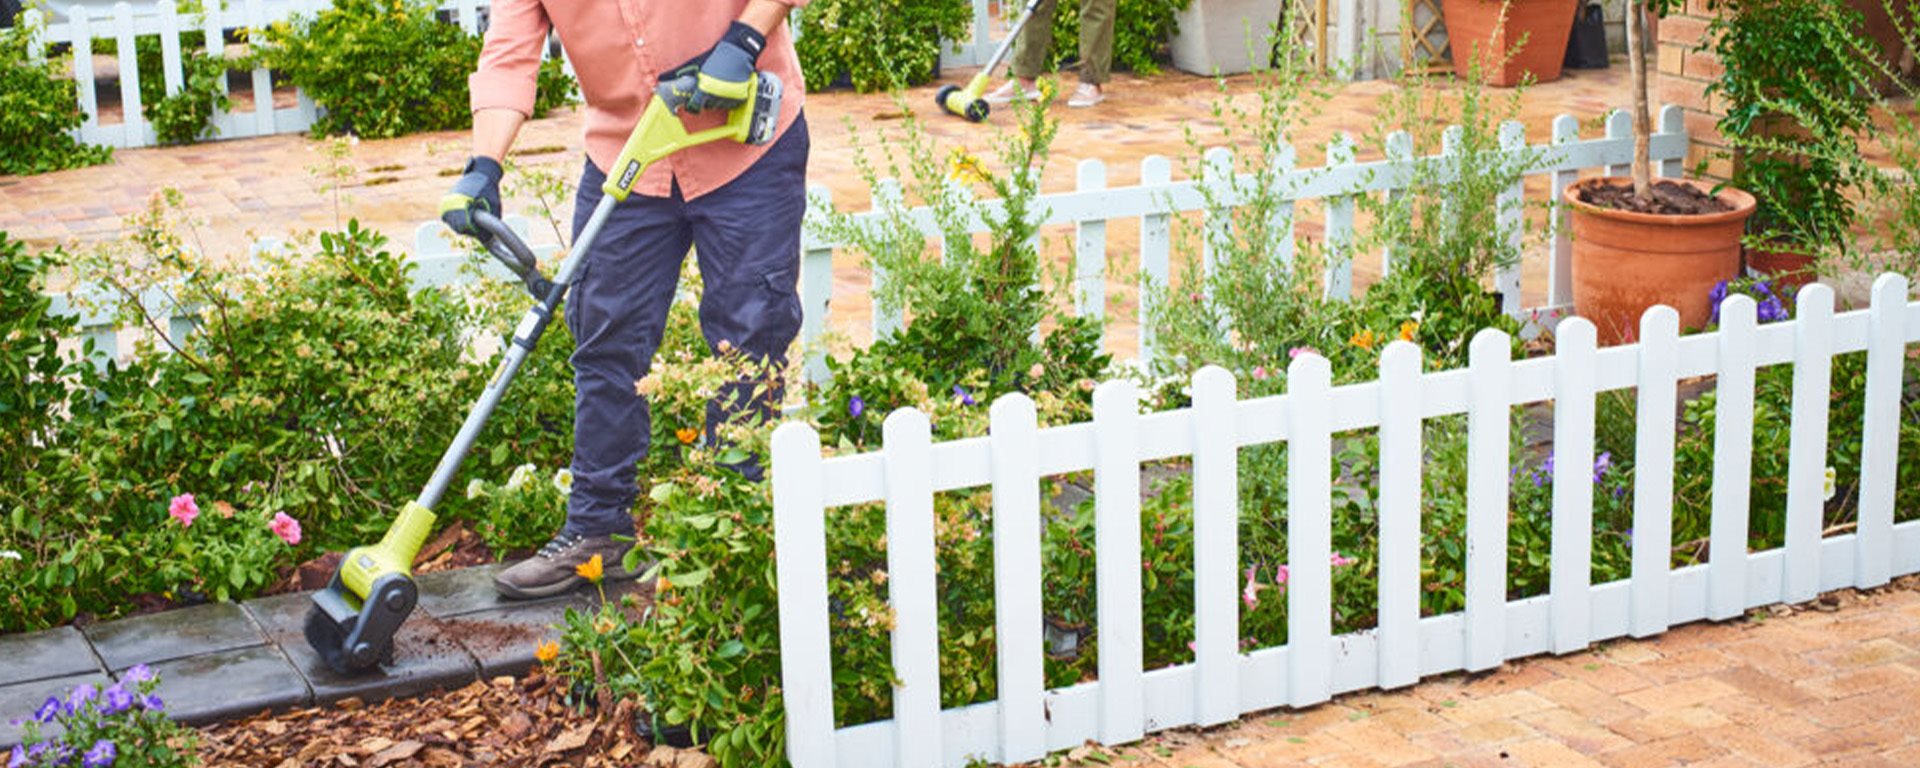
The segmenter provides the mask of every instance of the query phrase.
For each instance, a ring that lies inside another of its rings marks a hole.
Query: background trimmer
[[[1041,0],[1028,0],[1017,19],[995,52],[983,67],[967,84],[964,88],[953,85],[943,86],[936,94],[936,101],[942,109],[951,114],[962,117],[972,122],[983,122],[991,110],[983,97],[992,75],[1010,51],[1015,40],[1031,18]]]
[[[651,164],[682,149],[722,139],[757,145],[771,142],[777,129],[783,84],[772,74],[757,73],[751,101],[731,111],[724,125],[690,133],[676,115],[695,86],[689,82],[663,83],[630,136],[601,190],[605,193],[551,281],[541,274],[533,251],[495,215],[476,211],[474,220],[486,249],[520,278],[536,302],[519,321],[500,364],[417,499],[407,504],[379,543],[349,550],[327,587],[316,592],[304,628],[309,643],[328,666],[344,675],[362,671],[391,659],[394,636],[417,602],[418,592],[411,574],[411,563],[434,525],[436,506],[506,389],[558,310],[577,269],[616,204],[627,199],[633,184]]]

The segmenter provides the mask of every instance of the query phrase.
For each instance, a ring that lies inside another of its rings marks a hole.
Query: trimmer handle
[[[528,245],[508,226],[498,217],[484,210],[477,210],[472,213],[472,221],[480,233],[478,238],[493,256],[521,279],[530,294],[538,301],[545,301],[551,293],[552,284],[539,270],[536,256]]]

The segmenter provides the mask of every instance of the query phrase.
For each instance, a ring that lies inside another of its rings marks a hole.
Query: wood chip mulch
[[[526,678],[499,677],[455,690],[367,705],[355,699],[277,714],[267,713],[202,729],[200,755],[210,767],[287,768],[420,766],[443,768],[480,765],[593,768],[601,766],[651,766],[655,768],[713,768],[715,762],[703,752],[652,747],[633,732],[634,706],[630,701],[582,710],[564,704],[557,682],[536,671]]]

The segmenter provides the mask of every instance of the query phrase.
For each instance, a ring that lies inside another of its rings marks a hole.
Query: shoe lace
[[[558,534],[538,550],[537,555],[542,558],[552,559],[566,552],[579,544],[584,540],[584,536],[562,532]]]

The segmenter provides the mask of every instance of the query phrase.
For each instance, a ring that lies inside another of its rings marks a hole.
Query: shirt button
[[[643,47],[646,42],[644,38],[636,38],[635,43],[636,47]]]

